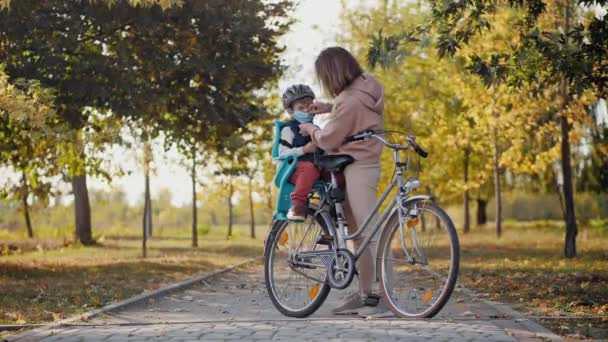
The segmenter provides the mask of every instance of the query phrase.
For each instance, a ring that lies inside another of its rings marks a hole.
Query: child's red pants
[[[306,205],[307,197],[314,184],[320,177],[322,174],[325,181],[330,181],[331,177],[330,173],[326,171],[321,172],[315,165],[313,162],[307,161],[298,161],[295,169],[290,178],[290,182],[295,185],[294,192],[291,192],[292,206],[300,207]],[[342,173],[338,173],[337,176],[338,185],[342,188],[344,188],[344,178]]]
[[[320,176],[320,172],[313,162],[307,161],[298,161],[295,169],[290,178],[290,182],[295,185],[294,192],[291,192],[292,206],[301,207],[305,205],[307,200],[307,196],[316,181]]]

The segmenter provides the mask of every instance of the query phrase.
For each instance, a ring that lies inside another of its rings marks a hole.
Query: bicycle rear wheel
[[[316,257],[308,257],[304,260],[296,259],[298,254],[302,252],[319,251],[329,251],[330,246],[317,244],[318,238],[323,234],[329,234],[323,215],[319,215],[315,218],[311,212],[305,222],[286,221],[275,221],[265,247],[265,281],[267,290],[274,306],[285,316],[301,318],[306,317],[313,313],[322,305],[330,291],[330,287],[326,282],[327,270],[320,258]],[[306,265],[299,263],[304,261]]]
[[[442,209],[432,202],[427,200],[418,200],[408,204],[407,211],[416,207],[417,215],[411,216],[403,224],[404,229],[400,229],[398,214],[388,221],[383,234],[380,246],[381,286],[388,306],[395,315],[404,318],[429,318],[435,316],[443,307],[448,300],[456,284],[459,266],[459,243],[456,231],[453,223],[449,217]]]

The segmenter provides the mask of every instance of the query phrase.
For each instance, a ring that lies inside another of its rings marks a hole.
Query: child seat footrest
[[[317,241],[317,244],[324,245],[331,245],[331,243],[333,240],[333,236],[332,236],[328,234],[322,234]]]

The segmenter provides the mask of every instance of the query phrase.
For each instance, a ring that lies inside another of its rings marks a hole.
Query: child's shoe
[[[287,215],[287,219],[291,220],[304,221],[305,219],[306,214],[305,210],[305,206],[294,206],[292,205],[288,211],[286,217]]]

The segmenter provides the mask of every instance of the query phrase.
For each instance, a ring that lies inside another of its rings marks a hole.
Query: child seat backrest
[[[294,185],[289,182],[289,179],[297,164],[297,156],[291,155],[279,157],[279,149],[281,138],[281,130],[285,127],[285,123],[278,120],[274,122],[274,139],[271,153],[274,160],[277,160],[277,167],[275,173],[274,182],[278,189],[278,195],[276,203],[274,218],[278,220],[286,220],[286,214],[291,205],[290,193],[294,191]]]
[[[290,195],[294,190],[294,185],[289,182],[290,177],[296,167],[298,157],[294,155],[290,155],[279,157],[279,149],[281,138],[281,131],[287,124],[278,120],[274,122],[274,139],[271,153],[273,159],[277,160],[277,168],[275,173],[274,184],[278,187],[278,191],[275,209],[274,218],[277,220],[286,220],[286,214],[291,205],[291,200]],[[324,183],[320,181],[315,182],[314,190],[319,194],[324,193]]]
[[[281,131],[282,129],[285,125],[285,123],[277,120],[275,120],[274,123],[273,140],[274,138],[271,155],[273,159],[278,157],[280,141],[281,137]]]

